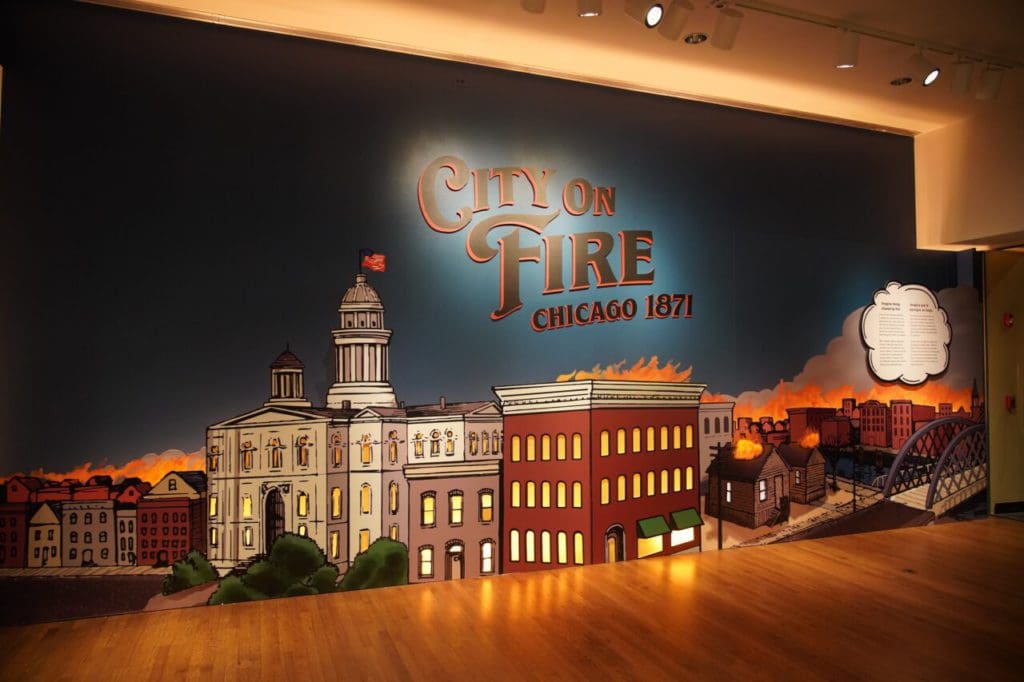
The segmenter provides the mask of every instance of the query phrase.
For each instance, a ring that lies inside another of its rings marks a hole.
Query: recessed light
[[[903,77],[899,77],[894,79],[890,81],[890,85],[895,86],[900,86],[905,85],[912,82],[913,78],[905,76]]]
[[[691,33],[684,37],[684,42],[687,44],[694,45],[702,43],[708,40],[708,36],[706,33],[700,32]]]

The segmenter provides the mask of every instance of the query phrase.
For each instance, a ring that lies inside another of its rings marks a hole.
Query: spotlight
[[[979,100],[993,100],[997,98],[1000,90],[1004,72],[1004,69],[988,65],[982,72],[979,86],[974,96]]]
[[[658,27],[658,31],[662,36],[671,41],[675,41],[679,39],[683,29],[694,9],[693,4],[688,0],[672,0],[665,12],[665,18]]]
[[[953,73],[950,86],[951,92],[958,95],[964,95],[969,91],[970,87],[971,78],[973,74],[974,62],[960,58],[953,64]]]
[[[837,69],[847,69],[855,67],[858,61],[859,45],[859,34],[852,32],[848,30],[844,30],[841,36],[838,57],[835,65]]]
[[[546,0],[521,0],[521,8],[527,12],[539,14],[544,12],[546,3]]]
[[[691,33],[684,37],[683,41],[689,45],[695,45],[700,44],[708,40],[708,36],[706,33],[700,32]]]
[[[577,0],[578,14],[579,17],[587,18],[600,16],[602,12],[602,0]]]
[[[662,3],[653,3],[646,0],[626,0],[625,6],[625,10],[628,16],[643,24],[647,28],[654,28],[661,22],[664,16],[664,9]]]
[[[932,85],[938,78],[941,70],[934,64],[924,57],[923,53],[919,50],[912,55],[909,61],[909,75],[915,79],[920,81],[922,85],[926,87]]]
[[[724,50],[730,50],[733,46],[740,28],[741,23],[744,15],[738,11],[730,8],[726,8],[719,11],[711,38],[710,42],[712,46]]]

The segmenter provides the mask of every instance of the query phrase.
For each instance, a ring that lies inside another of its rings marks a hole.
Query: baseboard
[[[1016,501],[1012,502],[999,502],[994,505],[994,514],[1004,514],[1024,512],[1024,501]]]

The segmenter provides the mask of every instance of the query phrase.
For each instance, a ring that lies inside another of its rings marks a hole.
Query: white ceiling
[[[549,0],[543,15],[523,11],[518,0],[149,0],[95,0],[107,4],[523,71],[624,88],[910,133],[926,132],[990,109],[1020,109],[1024,121],[1024,68],[1007,71],[996,103],[951,94],[949,69],[934,87],[888,85],[914,48],[867,36],[862,37],[858,68],[843,71],[834,68],[840,31],[742,7],[767,3],[738,0],[745,17],[735,47],[730,51],[669,41],[625,16],[622,0],[605,0],[602,16],[586,20],[576,16],[576,0]],[[948,45],[1024,65],[1024,0],[771,0],[783,12],[809,13],[832,22],[897,34],[928,44]],[[683,32],[713,30],[716,12],[710,0],[691,0],[696,8]],[[945,68],[952,57],[929,51],[928,57]]]

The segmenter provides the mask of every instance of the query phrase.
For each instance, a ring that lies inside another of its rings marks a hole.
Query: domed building
[[[288,532],[310,537],[323,549],[328,560],[344,573],[353,557],[380,537],[391,537],[410,548],[410,582],[480,576],[498,572],[498,522],[502,425],[501,412],[493,401],[447,403],[444,398],[431,405],[407,407],[397,401],[390,379],[389,345],[392,332],[385,327],[383,302],[361,272],[340,300],[338,328],[332,331],[335,372],[323,406],[315,406],[305,395],[304,364],[288,346],[270,365],[270,396],[255,410],[215,423],[207,429],[208,523],[208,559],[223,573],[268,552],[277,536]]]

